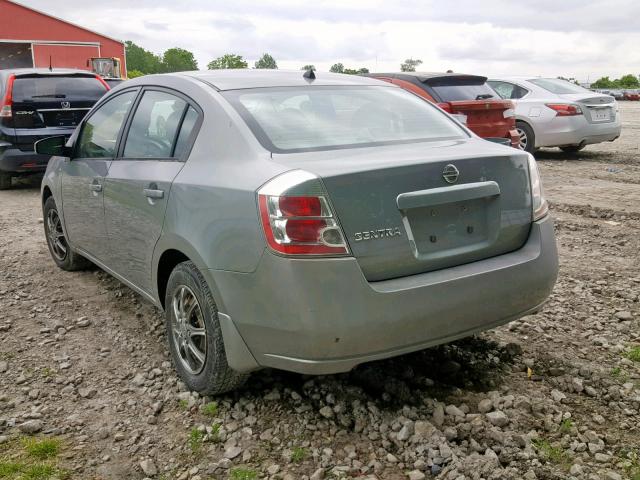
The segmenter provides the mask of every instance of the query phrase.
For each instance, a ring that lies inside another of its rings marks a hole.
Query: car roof
[[[427,82],[433,79],[444,79],[448,78],[461,79],[466,78],[479,80],[482,79],[486,81],[487,77],[478,75],[450,72],[404,72],[382,73],[374,72],[374,73],[367,74],[373,77],[384,76],[394,78],[413,78],[418,80],[421,82]]]
[[[27,75],[31,75],[35,74],[44,76],[51,75],[53,76],[58,75],[67,75],[71,74],[76,75],[85,75],[89,77],[95,76],[95,74],[86,70],[55,68],[51,69],[45,68],[16,68],[14,69],[6,69],[0,70],[0,76],[5,77],[12,75],[20,76]]]
[[[316,79],[310,79],[303,77],[304,71],[300,70],[237,69],[184,72],[177,74],[167,74],[186,76],[202,81],[219,90],[229,90],[255,88],[301,86],[391,86],[387,83],[372,78],[356,75],[339,74],[324,72],[314,72]]]

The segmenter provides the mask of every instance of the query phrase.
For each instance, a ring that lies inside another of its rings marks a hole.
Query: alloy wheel
[[[61,262],[65,260],[68,250],[68,246],[62,227],[60,218],[55,208],[48,211],[46,220],[47,224],[47,239],[52,253],[55,258]]]
[[[519,149],[524,150],[526,150],[528,142],[528,137],[526,133],[523,129],[519,128],[517,128],[517,132],[519,136]]]
[[[207,352],[207,338],[203,312],[195,295],[191,289],[184,285],[180,285],[175,291],[172,298],[173,313],[171,334],[176,352],[183,367],[190,373],[195,375],[201,372],[205,365]]]

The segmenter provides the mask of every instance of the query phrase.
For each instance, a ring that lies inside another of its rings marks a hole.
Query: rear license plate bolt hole
[[[435,235],[431,235],[430,238],[431,243],[436,243],[437,241],[437,237]]]
[[[474,227],[472,226],[467,226],[467,233],[472,234],[474,230]]]

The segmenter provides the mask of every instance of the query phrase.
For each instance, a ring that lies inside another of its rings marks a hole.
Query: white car
[[[567,152],[576,152],[588,145],[617,139],[621,132],[621,122],[617,103],[614,97],[594,92],[567,81],[554,78],[508,77],[491,78],[488,82],[502,98],[511,100],[515,103],[516,125],[520,139],[520,148],[532,153],[539,147],[557,147]]]

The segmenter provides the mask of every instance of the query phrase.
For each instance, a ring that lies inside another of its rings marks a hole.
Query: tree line
[[[627,74],[618,79],[611,80],[608,76],[600,78],[591,84],[591,88],[606,89],[633,89],[640,88],[640,79],[638,76],[631,74]]]
[[[129,79],[146,74],[165,73],[194,70],[198,70],[198,63],[193,53],[185,49],[176,47],[168,49],[163,54],[158,55],[139,46],[131,41],[126,41],[126,61]],[[207,69],[211,70],[220,69],[240,69],[249,68],[249,64],[241,55],[230,53],[221,56],[207,63]],[[278,69],[277,63],[273,56],[265,52],[254,64],[253,69]],[[352,74],[364,74],[369,73],[369,69],[365,67],[355,68],[349,68],[340,63],[336,63],[331,66],[330,71],[335,73]],[[411,58],[404,61],[400,66],[402,72],[413,72],[423,61]],[[300,70],[316,70],[315,65],[305,65]]]

